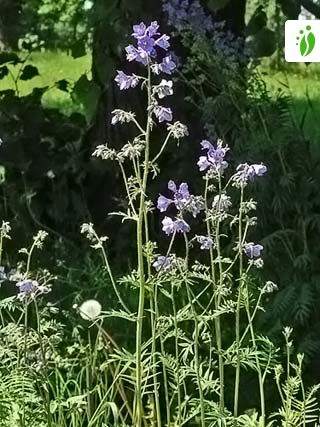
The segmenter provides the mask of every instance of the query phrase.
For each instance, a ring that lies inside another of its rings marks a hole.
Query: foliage
[[[54,109],[44,109],[42,103],[43,97],[54,89],[71,97],[80,96],[81,92],[77,83],[64,79],[54,80],[50,85],[31,88],[31,92],[21,95],[21,85],[38,79],[39,69],[30,63],[30,53],[18,55],[12,52],[4,52],[0,53],[0,73],[10,81],[12,89],[3,88],[0,93],[1,139],[6,143],[1,146],[1,163],[4,173],[2,200],[2,216],[18,218],[20,231],[44,224],[44,228],[52,230],[57,237],[72,232],[74,222],[78,217],[78,224],[89,216],[82,182],[86,176],[86,160],[83,141],[87,125],[86,119],[82,114],[75,112],[67,116]]]
[[[72,49],[76,57],[81,56],[85,53],[85,48],[89,40],[90,30],[90,15],[93,4],[90,0],[60,0],[56,1],[48,0],[30,0],[32,1],[23,2],[22,6],[23,12],[28,18],[29,23],[26,35],[20,41],[21,46],[24,47],[32,37],[36,36],[35,43],[44,47]]]
[[[153,115],[161,122],[171,122],[173,113],[170,108],[161,106],[158,99],[172,94],[172,82],[163,79],[159,84],[152,84],[152,74],[171,73],[175,66],[170,55],[157,64],[152,39],[142,43],[139,32],[151,32],[154,27],[134,26],[140,52],[130,45],[127,49],[128,59],[140,62],[148,68],[148,78],[136,74],[128,75],[120,71],[115,79],[121,90],[141,85],[147,92],[147,128],[142,127],[133,113],[117,109],[113,114],[112,124],[132,123],[139,134],[119,151],[106,145],[98,146],[94,155],[117,162],[123,174],[128,203],[127,210],[115,213],[136,224],[137,242],[137,269],[120,280],[140,292],[136,320],[136,348],[134,354],[123,351],[118,358],[125,370],[124,377],[128,387],[134,387],[133,423],[140,426],[147,410],[146,402],[153,401],[152,416],[160,424],[163,419],[160,396],[163,387],[166,424],[174,423],[181,425],[194,419],[197,424],[228,425],[238,419],[240,375],[244,367],[257,373],[260,401],[260,416],[240,417],[238,421],[264,426],[266,421],[264,388],[266,379],[276,366],[278,350],[268,338],[255,334],[253,324],[265,295],[277,287],[269,281],[260,289],[254,286],[251,269],[262,267],[261,253],[263,246],[248,242],[248,231],[256,222],[254,201],[243,199],[250,180],[265,173],[265,165],[240,164],[236,173],[223,180],[228,163],[224,160],[228,149],[218,140],[216,148],[207,141],[202,141],[202,147],[208,154],[199,158],[198,166],[204,172],[205,192],[199,197],[191,195],[185,182],[179,186],[169,180],[170,197],[159,195],[157,206],[160,212],[167,212],[170,206],[174,206],[177,212],[174,218],[165,215],[161,227],[170,238],[163,255],[157,255],[157,244],[149,239],[149,219],[152,209],[146,192],[149,176],[157,177],[159,170],[157,162],[169,143],[171,136],[178,139],[186,134],[185,127],[178,122],[168,126],[168,135],[158,150],[153,153],[149,141],[155,126]],[[105,250],[106,236],[99,237],[91,224],[84,224],[82,228],[94,249],[102,251],[121,311],[107,314],[132,321],[132,314],[120,295],[113,277]],[[233,416],[225,407],[225,369],[235,367],[234,404]],[[313,421],[313,392],[307,404],[295,402],[296,415],[294,426]],[[204,235],[189,237],[191,227],[187,221],[188,213],[197,216],[204,209]],[[192,248],[197,242],[208,252],[208,264],[197,261],[193,263]],[[229,209],[232,204],[227,192],[231,186],[241,191],[239,210]],[[235,327],[231,343],[222,331],[226,325],[225,316],[235,316]],[[182,256],[172,251],[180,232],[184,236],[185,250]],[[231,231],[236,243],[231,250],[222,242]],[[150,316],[151,337],[145,336],[146,320]],[[127,175],[126,162],[132,163],[133,175]],[[240,319],[247,316],[247,326],[240,329]],[[284,395],[291,399],[293,394],[286,389]],[[195,384],[195,390],[191,392],[190,383]],[[243,252],[250,259],[245,263]],[[161,299],[168,300],[162,307]],[[217,404],[213,404],[216,394]]]
[[[316,242],[319,205],[316,193],[319,184],[319,155],[306,135],[311,135],[310,129],[305,129],[306,110],[299,122],[293,114],[293,97],[279,90],[274,96],[269,93],[255,61],[242,49],[240,40],[222,36],[225,32],[223,28],[213,34],[201,34],[177,27],[176,30],[185,51],[186,63],[180,69],[180,77],[188,88],[185,99],[191,107],[188,116],[192,122],[193,112],[196,117],[193,128],[200,133],[202,125],[212,137],[221,136],[233,147],[234,159],[243,159],[268,158],[270,174],[262,191],[257,192],[257,196],[262,209],[258,230],[255,236],[261,236],[268,252],[267,275],[279,285],[280,291],[266,315],[261,317],[261,326],[275,338],[287,324],[294,322],[298,351],[306,353],[305,362],[310,363],[319,350],[319,341],[316,337],[318,328],[317,307],[319,303],[319,274],[317,260],[319,255],[318,246]],[[186,160],[196,155],[189,149]],[[253,17],[258,17],[255,11],[248,27],[253,26]],[[265,22],[262,9],[259,20]],[[305,331],[306,325],[310,331],[306,336]],[[221,38],[225,43],[221,49]]]
[[[101,254],[104,264],[103,270],[88,265],[96,281],[91,288],[92,296],[86,302],[75,297],[74,312],[61,310],[59,301],[49,304],[43,303],[57,278],[47,271],[35,267],[34,256],[43,246],[48,232],[39,230],[28,247],[19,250],[21,260],[13,270],[9,261],[3,257],[5,245],[11,237],[10,224],[3,222],[0,231],[0,271],[2,286],[16,286],[17,294],[0,301],[1,414],[0,423],[4,426],[25,427],[30,425],[56,427],[153,425],[249,426],[262,427],[281,426],[304,427],[320,420],[316,398],[319,386],[305,389],[302,376],[303,356],[292,357],[291,328],[284,328],[286,365],[283,369],[281,349],[257,328],[257,319],[269,297],[278,288],[273,282],[261,280],[263,244],[253,243],[253,229],[257,225],[256,204],[251,195],[251,186],[268,171],[264,164],[241,163],[230,173],[228,147],[220,140],[213,144],[203,139],[198,164],[201,175],[201,195],[194,195],[185,182],[177,184],[171,179],[165,191],[159,182],[160,170],[159,163],[165,152],[189,134],[187,127],[178,121],[171,123],[175,114],[167,103],[167,97],[173,95],[173,80],[168,80],[177,66],[172,55],[165,52],[170,48],[169,37],[158,33],[158,25],[154,21],[148,28],[142,23],[133,28],[138,48],[131,45],[126,49],[129,60],[146,69],[146,75],[118,72],[115,81],[122,91],[139,86],[146,97],[146,119],[142,122],[133,112],[117,109],[112,114],[112,125],[124,125],[137,132],[122,148],[106,144],[98,146],[93,154],[96,158],[115,161],[123,178],[127,201],[123,209],[109,214],[128,224],[136,238],[134,262],[128,272],[119,278],[110,259],[110,246],[107,237],[98,233],[91,222],[84,223],[81,230],[94,250]],[[157,208],[164,216],[161,222],[167,241],[157,243],[149,226],[155,210],[155,200],[150,197],[149,188],[152,180],[160,193],[156,203]],[[251,387],[258,399],[248,403],[241,395],[242,386],[250,378],[254,378],[257,385]],[[271,385],[279,393],[280,403],[273,414],[268,406],[267,391]],[[111,295],[105,310],[96,298],[104,280]],[[309,296],[296,316],[299,322],[305,321],[311,300]],[[154,144],[153,137],[156,131],[161,133],[165,124],[167,131],[161,145]],[[14,60],[25,71],[25,62],[16,56],[5,55],[3,65]],[[285,105],[278,103],[279,122],[287,120]],[[109,333],[118,325],[127,332],[126,337]],[[78,284],[77,273],[71,270],[67,273],[77,290]],[[262,108],[267,105],[263,90],[257,104]],[[32,78],[36,71],[28,67],[24,74]],[[66,329],[65,322],[76,326]],[[270,236],[263,242],[268,248]],[[256,146],[249,155],[256,156]],[[270,245],[276,256],[278,249]],[[253,118],[256,111],[248,110]]]

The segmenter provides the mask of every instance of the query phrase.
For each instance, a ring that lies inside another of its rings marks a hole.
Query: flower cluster
[[[232,206],[231,197],[223,193],[215,196],[214,197],[212,204],[212,208],[215,213],[223,213],[228,211],[228,209]]]
[[[159,55],[158,49],[163,52],[167,52],[170,46],[169,39],[171,38],[165,34],[160,35],[158,22],[154,21],[148,27],[142,22],[139,24],[133,26],[133,31],[132,35],[136,41],[136,46],[131,44],[126,47],[126,57],[129,62],[135,61],[144,65],[145,66],[150,65],[152,71],[156,74],[160,74],[162,72],[170,75],[177,66],[170,55],[167,55],[162,58],[161,62],[157,62]],[[139,83],[139,79],[145,80],[133,74],[129,75],[120,70],[119,69],[115,80],[121,91],[136,87]],[[164,86],[169,86],[164,83],[161,84]],[[168,89],[165,89],[168,93]]]
[[[178,33],[188,32],[196,38],[206,36],[211,47],[213,47],[215,53],[222,59],[224,64],[226,64],[231,68],[236,69],[239,64],[246,64],[248,60],[248,51],[244,48],[243,38],[235,36],[233,32],[227,29],[224,21],[214,22],[211,15],[207,13],[198,0],[162,0],[163,4],[162,9],[167,15],[168,22]]]
[[[135,40],[135,45],[131,44],[126,47],[127,60],[130,62],[135,61],[146,66],[156,75],[164,74],[171,75],[176,68],[176,64],[173,59],[172,55],[167,53],[170,46],[169,39],[171,38],[165,34],[160,34],[158,22],[154,21],[148,26],[142,22],[138,25],[134,25],[132,35]],[[155,116],[159,123],[166,122],[171,122],[173,119],[173,114],[171,108],[159,105],[157,98],[162,99],[173,94],[173,82],[170,80],[162,79],[159,84],[151,86],[152,100],[149,106],[150,110]],[[126,90],[138,86],[139,82],[142,82],[141,88],[143,88],[148,79],[133,74],[129,75],[118,69],[115,81],[121,90]],[[111,124],[130,122],[135,121],[133,113],[128,113],[121,110],[114,110]],[[186,129],[177,126],[172,134],[177,138],[187,133]]]
[[[49,285],[40,285],[37,280],[28,279],[24,279],[17,282],[16,285],[19,289],[19,293],[17,297],[20,301],[23,301],[27,299],[32,299],[36,297],[37,295],[49,293],[51,289]]]
[[[112,111],[112,117],[113,115],[111,122],[114,125],[118,123],[129,123],[133,121],[134,121],[135,115],[134,113],[125,111],[120,109],[115,109],[117,110]]]
[[[269,294],[275,292],[273,291],[278,291],[278,286],[274,283],[271,281],[267,281],[263,288],[262,289],[262,293],[265,294]]]
[[[160,123],[164,122],[165,121],[171,122],[173,118],[173,116],[171,108],[167,107],[157,106],[154,109],[154,113]]]
[[[47,238],[48,234],[47,232],[43,230],[39,230],[37,234],[33,237],[34,242],[34,246],[38,248],[38,249],[42,249],[43,247],[44,240]]]
[[[246,186],[248,182],[248,181],[252,181],[255,177],[260,177],[264,175],[267,171],[266,165],[262,164],[254,164],[250,165],[246,163],[242,164],[241,164],[237,167],[237,171],[234,175],[233,178],[233,182],[236,187]]]
[[[4,267],[5,266],[0,266],[0,284],[5,281],[19,282],[19,281],[23,279],[23,275],[22,274],[19,270],[19,267],[18,269],[14,268],[12,268],[9,270]]]
[[[196,239],[197,241],[200,245],[200,249],[203,250],[210,250],[213,246],[214,242],[212,237],[208,236],[196,236]]]
[[[187,126],[186,126],[178,121],[172,124],[168,124],[168,128],[167,126],[168,131],[175,139],[179,139],[189,135],[188,129]]]
[[[171,218],[166,216],[162,221],[162,229],[165,233],[168,236],[175,233],[187,233],[190,231],[190,227],[188,223],[184,220],[179,218],[174,220]]]
[[[0,232],[3,238],[5,238],[10,239],[10,235],[11,227],[9,222],[3,221],[2,222],[0,228]]]
[[[213,22],[211,17],[205,13],[205,11],[198,0],[163,0],[163,11],[167,13],[168,23],[179,31],[187,30],[194,31],[197,33],[209,32],[213,30]]]
[[[132,76],[126,74],[122,71],[118,71],[118,73],[115,79],[116,82],[121,90],[126,90],[130,88],[133,88],[137,86],[139,82],[139,78],[137,76],[133,75],[130,75]]]
[[[263,249],[263,246],[259,244],[255,244],[251,242],[245,245],[244,250],[245,254],[251,259],[259,258]]]
[[[159,85],[153,87],[153,94],[158,96],[160,100],[167,96],[173,95],[173,82],[170,80],[168,81],[164,79],[162,79]]]
[[[178,210],[182,210],[187,206],[190,201],[191,197],[188,187],[188,183],[181,183],[178,188],[174,182],[175,181],[170,180],[168,184],[168,188],[173,194],[173,198],[169,199],[162,195],[160,195],[158,199],[157,206],[160,212],[165,212],[171,204],[174,204]]]
[[[140,156],[144,148],[144,144],[143,144],[138,136],[133,141],[126,144],[118,151],[112,148],[109,148],[107,144],[102,145],[98,145],[92,155],[96,157],[99,157],[104,160],[109,159],[113,160],[117,160],[118,162],[122,162],[126,159],[133,159]]]
[[[162,222],[164,232],[168,235],[175,233],[173,232],[185,233],[190,231],[190,226],[182,218],[182,214],[185,212],[190,212],[195,218],[204,208],[204,203],[202,198],[190,194],[187,183],[181,183],[178,188],[174,181],[170,180],[168,184],[168,188],[172,193],[172,198],[168,198],[160,194],[157,203],[157,207],[160,212],[166,212],[170,205],[174,205],[179,213],[179,219],[173,220],[169,217],[165,217]]]
[[[206,156],[200,156],[198,163],[199,169],[201,171],[208,171],[215,174],[222,174],[225,169],[227,168],[228,164],[225,160],[226,153],[229,149],[228,146],[224,146],[222,140],[218,139],[217,142],[216,147],[210,142],[206,140],[201,141],[202,150],[207,150]]]
[[[158,273],[167,273],[169,272],[175,267],[176,263],[176,259],[175,255],[165,256],[161,255],[156,258],[152,265]]]

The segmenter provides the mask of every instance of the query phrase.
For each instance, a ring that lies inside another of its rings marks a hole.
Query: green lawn
[[[317,64],[312,64],[308,66],[302,65],[291,67],[286,71],[276,71],[264,68],[263,75],[266,82],[267,86],[271,93],[276,94],[279,89],[290,96],[292,102],[293,114],[297,122],[303,129],[306,136],[315,142],[320,141],[320,124],[319,120],[320,114],[320,66]]]
[[[56,82],[63,79],[67,80],[72,84],[79,79],[82,74],[87,73],[90,75],[91,63],[91,57],[89,54],[83,57],[75,59],[66,53],[62,52],[50,52],[46,51],[33,53],[27,62],[38,68],[40,75],[35,77],[30,80],[22,81],[17,82],[20,95],[26,95],[32,91],[34,87],[42,87],[47,86],[50,88],[43,96],[42,101],[45,106],[51,108],[58,108],[67,114],[69,114],[74,111],[82,111],[82,106],[74,101],[71,97],[69,93],[60,90],[53,86]],[[11,76],[7,76],[2,80],[0,80],[0,89],[12,89],[14,86]],[[9,68],[13,75],[17,75],[19,70],[19,66]]]

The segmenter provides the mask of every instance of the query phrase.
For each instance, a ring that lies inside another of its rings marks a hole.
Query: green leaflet
[[[314,49],[316,40],[314,35],[311,31],[307,36],[305,35],[303,36],[301,41],[300,44],[300,51],[301,55],[305,57],[309,55],[313,50]]]

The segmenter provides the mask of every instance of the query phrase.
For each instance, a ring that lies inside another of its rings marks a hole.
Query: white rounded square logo
[[[320,20],[288,20],[285,24],[285,58],[287,62],[320,62]]]

